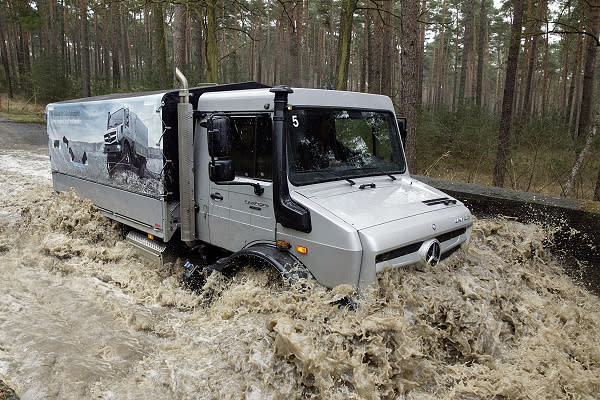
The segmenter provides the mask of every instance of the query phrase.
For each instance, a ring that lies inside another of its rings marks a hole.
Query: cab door
[[[272,122],[269,114],[231,115],[231,155],[235,168],[235,180],[230,184],[222,184],[210,183],[210,219],[209,224],[211,243],[232,251],[236,251],[253,242],[260,241],[273,241],[275,237],[275,218],[273,209],[272,172]]]

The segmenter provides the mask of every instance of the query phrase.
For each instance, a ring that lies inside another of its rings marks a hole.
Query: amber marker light
[[[302,254],[306,254],[308,253],[308,249],[306,247],[300,246],[296,246],[296,251]]]
[[[148,239],[154,240],[154,236],[151,234],[146,235],[148,236]]]
[[[288,242],[281,240],[277,240],[276,245],[277,248],[281,250],[288,250],[291,248],[291,244]]]

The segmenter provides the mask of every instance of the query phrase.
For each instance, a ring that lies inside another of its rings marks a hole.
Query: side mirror
[[[404,117],[398,117],[397,120],[398,125],[400,132],[401,139],[403,148],[405,148],[406,144],[407,130],[406,132],[407,119]]]
[[[211,157],[226,157],[230,155],[231,151],[231,141],[230,118],[223,116],[215,116],[209,119],[207,133],[208,131],[208,149]]]
[[[209,177],[211,181],[216,182],[227,182],[235,180],[235,171],[234,164],[232,160],[214,160],[209,163]]]

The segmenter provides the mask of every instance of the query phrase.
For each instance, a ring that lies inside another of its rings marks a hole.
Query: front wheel
[[[138,175],[141,179],[143,177],[145,172],[146,168],[147,161],[145,157],[141,157],[140,155],[138,162]]]
[[[131,164],[132,160],[131,150],[128,142],[125,142],[122,152],[122,162],[129,165]]]

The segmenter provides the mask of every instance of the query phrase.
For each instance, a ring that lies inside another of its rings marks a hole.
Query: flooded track
[[[72,193],[52,194],[48,158],[41,149],[36,152],[0,149],[0,370],[0,377],[23,399],[353,399],[477,399],[482,398],[537,399],[541,398],[596,399],[600,390],[600,299],[573,283],[545,247],[552,234],[539,226],[502,219],[476,220],[469,253],[452,256],[434,269],[409,268],[383,273],[375,286],[359,295],[347,286],[329,291],[316,286],[304,294],[281,286],[275,276],[267,272],[245,270],[230,280],[216,274],[209,276],[203,296],[181,287],[183,259],[161,268],[145,263],[122,239],[122,228],[101,216],[90,203],[79,199]],[[356,312],[338,308],[336,301],[349,293],[359,300]]]

